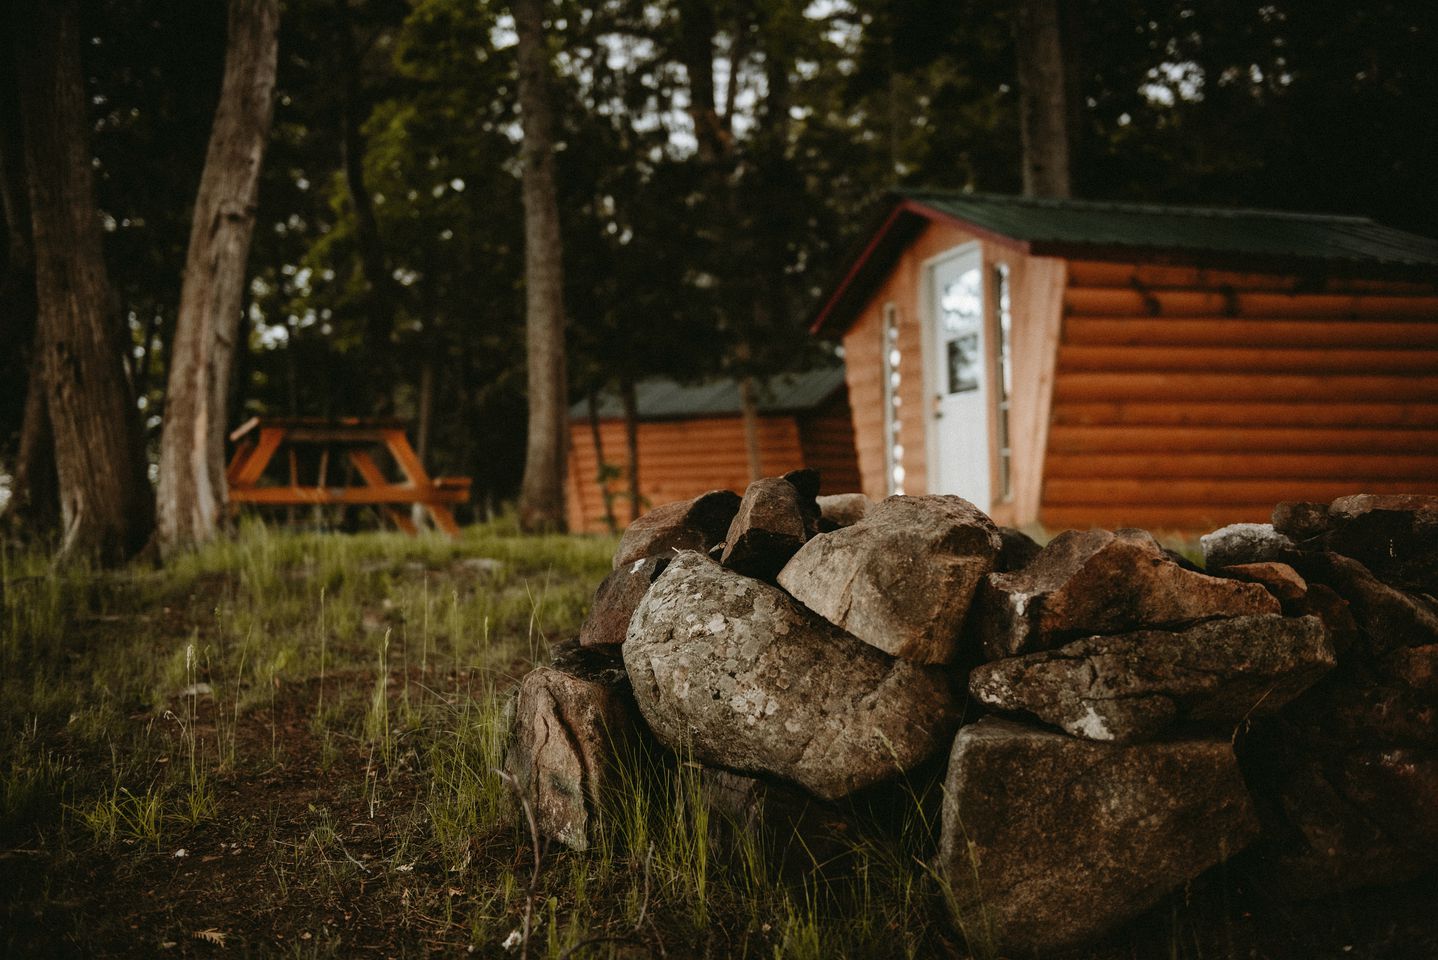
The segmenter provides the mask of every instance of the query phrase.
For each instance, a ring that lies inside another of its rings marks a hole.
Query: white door
[[[934,368],[932,383],[937,393],[930,436],[933,442],[931,493],[960,495],[986,512],[990,510],[990,449],[985,336],[981,249],[974,243],[933,264],[930,270],[929,316],[933,318]]]

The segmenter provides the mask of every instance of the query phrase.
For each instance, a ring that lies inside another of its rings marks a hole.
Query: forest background
[[[562,386],[570,402],[630,389],[642,377],[758,376],[833,361],[832,349],[810,341],[803,324],[815,297],[868,223],[876,200],[896,185],[1075,195],[1087,199],[1240,205],[1359,214],[1432,237],[1438,230],[1438,6],[1424,0],[1373,3],[1122,0],[624,0],[507,4],[459,0],[269,0],[279,17],[274,97],[239,297],[239,328],[222,418],[226,430],[254,414],[334,416],[381,414],[406,417],[431,472],[474,477],[477,515],[515,498],[526,459],[526,276],[520,6],[535,12],[552,120],[553,198],[559,214],[567,369]],[[100,0],[71,6],[77,19],[86,129],[108,285],[104,311],[140,421],[143,467],[157,480],[192,228],[235,24],[223,4],[163,0]],[[26,178],[48,173],[46,161],[26,167],[22,101],[37,4],[14,0],[0,74],[6,242],[0,298],[0,499],[24,493],[28,532],[55,526],[61,516],[25,453],[26,391],[45,375],[38,358],[35,257]],[[1034,187],[1024,157],[1046,148],[1020,126],[1034,100],[1060,92],[1065,184]],[[1048,75],[1021,59],[1049,16]]]

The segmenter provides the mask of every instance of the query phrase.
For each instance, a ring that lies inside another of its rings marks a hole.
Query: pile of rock
[[[1264,836],[1252,859],[1269,888],[1297,897],[1318,896],[1358,886],[1397,883],[1414,878],[1438,864],[1438,586],[1438,497],[1355,495],[1326,504],[1280,503],[1270,525],[1240,525],[1216,531],[1201,540],[1208,563],[1227,575],[1266,583],[1289,613],[1315,615],[1324,622],[1340,666],[1280,714],[1255,726],[1244,745],[1244,762],[1264,823]]]
[[[1273,526],[1227,528],[1205,538],[1206,572],[1136,530],[1064,532],[1042,549],[956,497],[818,497],[818,476],[802,471],[752,483],[742,498],[723,490],[655,510],[627,530],[574,649],[521,684],[508,767],[522,785],[545,835],[583,850],[615,759],[632,738],[649,737],[705,766],[706,793],[741,816],[754,817],[763,797],[790,811],[837,802],[947,761],[937,866],[948,882],[961,925],[1000,952],[1031,952],[1082,943],[1142,913],[1175,888],[1259,840],[1251,859],[1297,894],[1404,877],[1433,863],[1438,833],[1438,772],[1434,744],[1438,614],[1431,598],[1438,566],[1438,499],[1366,497],[1319,505],[1280,505]]]

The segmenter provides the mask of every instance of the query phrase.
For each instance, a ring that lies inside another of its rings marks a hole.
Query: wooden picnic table
[[[327,418],[254,417],[230,433],[230,440],[238,445],[226,470],[230,504],[302,505],[319,504],[374,505],[400,529],[414,536],[418,531],[412,519],[396,505],[419,504],[427,510],[437,527],[453,537],[460,531],[449,506],[469,500],[470,477],[430,477],[407,440],[404,421],[384,418]],[[329,475],[331,452],[339,452],[363,483],[331,485]],[[312,485],[300,482],[299,451],[305,447],[318,449],[318,475]],[[288,475],[284,482],[261,484],[266,470],[281,450],[287,453]],[[405,479],[401,483],[386,477],[372,451],[376,448],[386,449]]]

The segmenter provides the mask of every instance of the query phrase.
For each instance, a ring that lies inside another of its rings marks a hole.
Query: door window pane
[[[981,274],[977,268],[966,271],[944,286],[940,300],[941,324],[945,334],[947,355],[947,392],[951,394],[977,390],[979,386],[979,331],[981,319]]]

